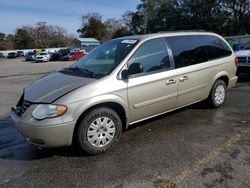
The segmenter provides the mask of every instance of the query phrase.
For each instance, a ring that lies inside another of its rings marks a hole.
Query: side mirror
[[[133,63],[129,66],[128,71],[128,75],[131,75],[141,73],[144,71],[143,67],[141,63]]]
[[[128,71],[129,70],[125,69],[121,72],[121,76],[122,80],[128,80],[128,75],[129,77]]]

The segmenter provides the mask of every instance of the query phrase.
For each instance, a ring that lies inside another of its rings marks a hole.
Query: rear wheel
[[[122,131],[122,123],[118,114],[113,110],[109,108],[105,107],[101,107],[92,110],[83,118],[79,126],[77,135],[78,137],[78,141],[81,148],[88,153],[93,154],[100,154],[110,149],[119,139],[121,135]]]
[[[226,87],[227,89],[225,82],[222,80],[217,80],[214,84],[210,93],[208,100],[209,106],[213,108],[217,108],[224,104],[226,97]]]

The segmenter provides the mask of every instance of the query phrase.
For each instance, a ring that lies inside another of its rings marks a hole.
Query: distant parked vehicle
[[[4,56],[2,52],[0,52],[0,58],[4,58]]]
[[[26,61],[35,61],[36,53],[31,51],[27,53],[25,57]]]
[[[53,53],[51,53],[50,60],[51,61],[56,61],[60,60],[60,54],[57,52]]]
[[[40,54],[36,56],[35,61],[38,62],[48,62],[50,59],[50,54],[47,52],[41,52]]]
[[[247,43],[242,50],[236,52],[236,57],[237,55],[239,65],[238,66],[237,70],[237,74],[242,73],[250,73],[250,43]]]
[[[83,57],[85,54],[84,52],[70,52],[70,53],[64,56],[63,55],[63,60],[70,61],[77,60]]]
[[[24,52],[22,51],[17,51],[17,57],[24,57]]]
[[[62,61],[64,56],[65,56],[70,53],[70,49],[60,49],[60,50],[51,54],[50,62],[51,61]]]
[[[18,55],[14,52],[9,52],[7,56],[7,58],[16,58],[17,56]]]

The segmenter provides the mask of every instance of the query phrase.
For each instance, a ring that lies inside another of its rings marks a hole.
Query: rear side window
[[[204,38],[199,36],[178,36],[174,37],[171,37],[167,38],[167,42],[171,48],[172,50],[176,68],[179,68],[204,62],[205,62],[209,59],[207,59],[206,46],[204,40]]]
[[[205,37],[207,45],[208,59],[211,60],[228,56],[230,56],[232,53],[230,49],[226,43],[219,38],[214,36],[207,36]]]
[[[129,66],[133,63],[138,63],[142,64],[144,71],[145,72],[149,72],[156,71],[164,69],[167,69],[171,67],[169,57],[164,39],[165,38],[157,38],[159,39],[154,39],[147,41],[140,46],[137,50],[132,56],[128,62]]]
[[[210,60],[216,59],[228,56],[230,56],[232,53],[230,49],[226,43],[219,38],[215,36],[205,35],[191,35],[189,36],[183,36],[169,37],[166,39],[169,46],[170,46],[172,50],[176,68],[179,68],[200,63],[206,62]]]

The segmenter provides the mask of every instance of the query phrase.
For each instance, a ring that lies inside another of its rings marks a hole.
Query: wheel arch
[[[222,71],[218,73],[217,73],[215,77],[214,78],[213,83],[211,87],[212,88],[215,82],[220,79],[221,80],[225,82],[227,87],[228,87],[229,81],[229,76],[227,72],[226,71]]]
[[[213,87],[213,86],[217,80],[223,80],[226,84],[227,88],[229,84],[229,76],[227,72],[226,71],[222,71],[218,73],[217,73],[212,81],[208,91],[207,98],[208,98],[210,94]]]
[[[129,112],[128,114],[128,109],[125,105],[113,100],[108,100],[104,101],[101,101],[97,103],[95,103],[83,109],[81,113],[79,113],[75,126],[73,134],[73,140],[76,140],[74,139],[78,137],[76,136],[79,125],[82,119],[92,110],[99,107],[106,107],[110,108],[116,112],[118,112],[117,113],[121,119],[122,123],[122,127],[123,131],[128,128],[128,118]]]

